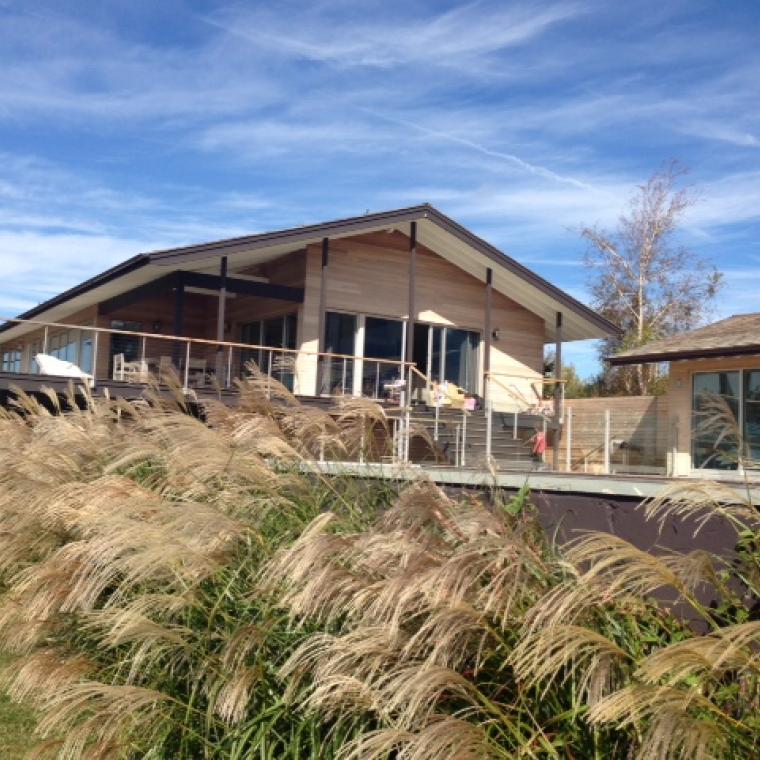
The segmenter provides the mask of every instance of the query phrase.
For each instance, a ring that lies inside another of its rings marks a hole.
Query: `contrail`
[[[445,132],[433,129],[405,120],[383,114],[368,108],[360,109],[388,122],[407,127],[428,135],[444,140],[462,145],[490,157],[506,161],[532,174],[565,184],[571,185],[584,190],[596,192],[596,188],[575,178],[562,175],[540,166],[528,162],[513,154],[494,150],[470,140]]]

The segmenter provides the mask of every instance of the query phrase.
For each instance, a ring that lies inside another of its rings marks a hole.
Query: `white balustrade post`
[[[490,465],[492,458],[492,405],[490,395],[489,393],[486,399],[486,408],[485,412],[486,416],[486,464]]]
[[[227,379],[226,386],[228,390],[231,387],[232,373],[232,355],[233,347],[229,345],[228,350],[227,375]]]
[[[610,447],[611,439],[610,441],[611,431],[611,413],[609,409],[606,409],[604,413],[604,471],[606,475],[610,473]]]
[[[186,351],[184,373],[184,390],[187,391],[189,387],[189,369],[191,349],[191,342],[188,340],[186,343]]]
[[[405,408],[404,417],[405,438],[404,439],[404,461],[409,462],[410,449],[411,427],[411,414],[407,399],[407,404]]]
[[[543,417],[542,430],[543,434],[543,438],[545,446],[547,441],[547,422],[546,417]],[[542,469],[546,469],[546,451],[541,455],[543,460],[542,463]]]
[[[93,352],[92,367],[93,385],[93,389],[95,388],[97,381],[98,354],[99,340],[99,333],[96,329],[93,334]]]
[[[461,466],[465,466],[466,462],[466,446],[467,424],[467,412],[464,408],[462,411],[462,438],[461,451],[460,462]]]

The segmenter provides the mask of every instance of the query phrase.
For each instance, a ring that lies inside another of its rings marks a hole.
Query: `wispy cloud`
[[[380,14],[371,20],[357,20],[357,15],[343,3],[321,3],[306,9],[283,5],[275,10],[242,11],[239,7],[206,17],[207,21],[233,35],[241,37],[279,57],[292,57],[350,67],[370,67],[387,68],[420,64],[438,67],[451,67],[472,62],[485,56],[529,43],[552,26],[581,13],[581,4],[570,2],[539,5],[528,3],[493,7],[481,2],[465,4],[437,14],[414,14],[414,9],[408,6],[401,15]]]

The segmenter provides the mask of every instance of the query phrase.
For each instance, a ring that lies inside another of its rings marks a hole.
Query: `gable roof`
[[[625,351],[607,358],[611,365],[616,366],[632,364],[752,354],[760,354],[760,312],[732,316],[701,328],[649,343],[643,346]]]
[[[604,337],[620,333],[617,327],[594,311],[471,232],[428,204],[415,206],[310,225],[140,254],[25,312],[19,318],[52,321],[74,311],[131,289],[176,270],[210,271],[221,256],[228,256],[231,270],[238,264],[264,261],[302,248],[325,238],[339,238],[403,226],[402,232],[408,233],[407,223],[417,222],[417,241],[479,279],[484,280],[486,267],[493,269],[493,287],[543,318],[547,326],[547,339],[553,339],[555,316],[558,311],[563,312],[563,340],[572,340]],[[5,324],[0,329],[12,334],[21,334],[22,327]]]

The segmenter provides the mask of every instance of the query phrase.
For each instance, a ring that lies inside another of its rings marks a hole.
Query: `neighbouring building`
[[[733,316],[710,325],[622,352],[608,359],[612,366],[670,362],[670,371],[667,395],[670,435],[669,473],[673,475],[714,474],[725,476],[729,471],[756,470],[760,465],[760,312]],[[732,418],[732,425],[710,424],[705,413],[708,408],[715,410],[715,399]]]

